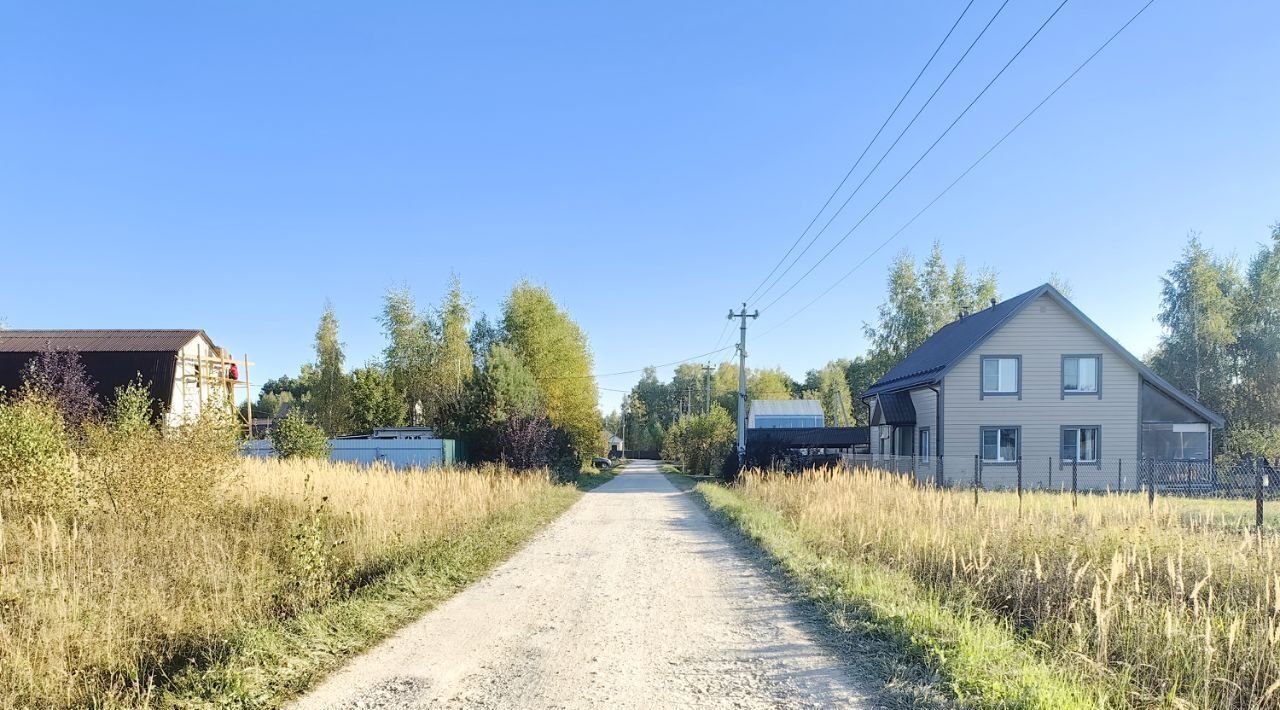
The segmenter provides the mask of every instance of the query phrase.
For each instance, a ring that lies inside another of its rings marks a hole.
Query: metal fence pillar
[[[1053,462],[1053,458],[1051,455],[1048,459],[1048,475],[1047,488],[1052,491],[1052,482]]]
[[[1018,500],[1019,503],[1018,514],[1019,519],[1021,519],[1023,510],[1023,491],[1022,468],[1022,461],[1021,456],[1019,456],[1016,465],[1016,481]]]
[[[1077,507],[1078,475],[1077,458],[1073,457],[1072,462],[1072,496],[1073,512]]]
[[[1156,493],[1156,488],[1154,472],[1154,467],[1148,462],[1146,466],[1146,473],[1147,489],[1149,510],[1153,511]]]
[[[1263,526],[1264,522],[1263,476],[1263,472],[1259,462],[1256,458],[1253,462],[1255,484],[1255,525],[1260,531]]]
[[[978,490],[980,483],[980,457],[976,453],[974,456],[974,476],[973,480],[974,500],[975,509],[978,505],[979,499],[979,494]]]
[[[1117,492],[1123,490],[1123,459],[1118,459],[1117,486]]]

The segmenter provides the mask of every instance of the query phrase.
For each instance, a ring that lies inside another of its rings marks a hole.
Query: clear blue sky
[[[0,316],[12,327],[197,327],[258,363],[254,379],[294,372],[310,358],[313,331],[326,298],[335,304],[352,364],[374,357],[383,344],[375,318],[385,288],[407,283],[423,302],[437,299],[455,270],[481,310],[493,313],[510,284],[524,276],[546,284],[589,333],[599,373],[630,369],[711,350],[729,307],[741,301],[807,223],[964,5],[948,2],[619,3],[0,2]],[[921,255],[939,238],[949,256],[998,270],[1005,296],[1035,286],[1055,271],[1070,281],[1081,308],[1138,355],[1155,344],[1159,281],[1191,229],[1219,252],[1248,256],[1280,215],[1280,57],[1274,50],[1280,3],[1161,0],[979,169],[826,299],[750,347],[753,366],[784,366],[792,375],[865,350],[861,329],[883,297],[887,263],[903,247]],[[833,281],[923,205],[1140,6],[1139,0],[1073,0],[972,112],[832,258],[758,322],[760,335]],[[811,255],[819,253],[890,185],[1055,6],[1052,0],[1013,1],[920,121]],[[922,85],[930,89],[999,2],[979,0]],[[636,378],[602,378],[601,387],[627,389]],[[622,396],[604,391],[606,409]]]

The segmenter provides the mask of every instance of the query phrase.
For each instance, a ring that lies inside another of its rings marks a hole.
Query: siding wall
[[[1029,487],[1070,486],[1071,467],[1060,463],[1060,427],[1064,425],[1100,426],[1100,450],[1102,465],[1079,466],[1079,488],[1115,488],[1123,476],[1124,488],[1136,487],[1136,459],[1138,454],[1140,374],[1090,330],[1047,296],[1039,297],[946,374],[944,410],[945,455],[948,481],[963,471],[972,472],[974,454],[980,454],[980,428],[984,426],[1021,426],[1024,485]],[[1021,398],[1010,396],[980,397],[980,364],[982,355],[1021,355]],[[1082,395],[1061,396],[1061,357],[1065,354],[1099,354],[1101,358],[1101,397]],[[982,478],[985,488],[1013,486],[1016,467],[984,464]],[[1117,459],[1124,459],[1124,470],[1117,470]]]

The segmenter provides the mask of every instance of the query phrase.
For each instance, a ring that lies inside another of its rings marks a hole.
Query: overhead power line
[[[766,310],[775,304],[801,283],[838,248],[850,237],[853,233],[897,188],[950,132],[1025,50],[1070,0],[1063,0],[973,99],[921,155],[848,231],[834,244],[807,270],[780,294],[760,309]]]
[[[818,232],[813,235],[805,246],[791,261],[787,266],[759,295],[759,300],[763,299],[807,253],[816,242],[839,216],[892,152],[946,84],[955,72],[968,56],[1009,3],[1009,0],[1005,0],[991,17],[942,79],[908,122],[900,131],[893,141],[867,173],[830,217]],[[788,254],[794,249],[794,245],[788,250]]]
[[[818,220],[856,170],[866,155],[918,83],[972,6],[976,0],[970,0],[953,23],[947,33],[938,44],[901,97],[836,187],[805,228],[762,281],[758,284],[744,301],[750,302],[763,285],[765,285]]]
[[[775,326],[764,332],[758,337],[764,337],[779,329],[827,295],[842,283],[902,233],[968,175],[1071,81],[1152,5],[1156,0],[1149,0],[1030,110],[933,199],[918,211],[904,224],[826,289],[799,309],[778,322]]]

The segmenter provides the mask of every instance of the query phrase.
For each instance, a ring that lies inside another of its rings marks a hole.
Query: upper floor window
[[[985,356],[981,359],[982,377],[982,395],[1016,395],[1020,393],[1020,356]]]
[[[1094,394],[1099,392],[1100,357],[1096,356],[1072,356],[1063,356],[1062,365],[1062,389],[1064,393],[1069,394],[1083,393],[1088,394]]]

